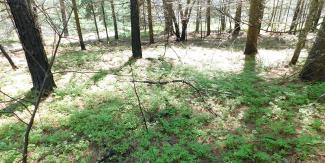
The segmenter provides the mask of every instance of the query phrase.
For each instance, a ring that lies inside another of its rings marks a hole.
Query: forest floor
[[[325,162],[325,148],[324,144],[325,134],[325,107],[324,103],[325,83],[305,83],[298,80],[298,74],[302,65],[291,67],[286,66],[292,54],[295,40],[290,36],[263,36],[259,42],[260,50],[255,60],[242,54],[245,43],[244,36],[234,40],[219,35],[203,39],[192,39],[185,43],[159,43],[143,46],[143,59],[130,61],[131,54],[129,41],[116,41],[109,44],[93,44],[88,46],[86,51],[80,51],[78,46],[61,46],[53,71],[57,87],[52,95],[45,99],[41,104],[30,139],[29,157],[31,161],[50,162],[94,162],[99,159],[128,162],[171,162],[175,161],[198,162],[228,162],[255,161],[261,162],[280,161],[290,162],[305,161]],[[15,71],[11,70],[9,65],[1,56],[0,79],[0,90],[20,100],[19,102],[12,101],[4,95],[0,95],[0,159],[8,162],[19,161],[21,157],[22,142],[25,126],[11,114],[3,113],[13,111],[24,120],[28,121],[30,115],[27,109],[20,104],[24,103],[31,110],[34,97],[30,91],[31,84],[25,59],[22,52],[18,52],[12,57],[19,69]],[[144,109],[144,114],[148,130],[146,130],[140,108]],[[305,49],[301,57],[303,61],[307,54]]]

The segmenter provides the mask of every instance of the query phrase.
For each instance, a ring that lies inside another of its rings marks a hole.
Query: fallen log
[[[5,50],[3,46],[0,44],[0,49],[2,53],[6,58],[9,62],[13,70],[19,69],[18,68],[14,63],[8,54]]]

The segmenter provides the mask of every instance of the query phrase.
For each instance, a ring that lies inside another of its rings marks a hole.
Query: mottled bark
[[[235,17],[235,27],[233,32],[233,36],[238,36],[241,29],[241,23],[242,7],[242,0],[237,0],[237,3]]]
[[[314,44],[310,52],[304,67],[300,75],[301,80],[314,81],[320,81],[325,82],[325,18],[323,18],[323,22],[318,33],[318,35]]]
[[[152,13],[151,4],[151,0],[147,0],[148,19],[149,35],[149,41],[151,44],[154,43],[154,38],[153,23]]]
[[[260,32],[261,24],[263,16],[264,8],[264,0],[251,0],[249,12],[249,28],[247,34],[246,46],[245,49],[244,54],[249,55],[253,55],[257,53],[258,52],[257,48],[257,44],[258,38]]]

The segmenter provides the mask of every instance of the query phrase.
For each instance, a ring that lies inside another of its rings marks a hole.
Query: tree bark
[[[261,24],[263,16],[264,8],[264,0],[251,0],[249,12],[249,28],[247,34],[246,46],[245,49],[244,54],[249,55],[254,55],[258,52],[257,48],[257,44],[258,38],[260,32]]]
[[[86,48],[84,42],[82,33],[81,29],[79,16],[78,11],[76,0],[72,0],[72,7],[73,5],[74,14],[76,25],[77,30],[80,44],[81,50],[86,50]]]
[[[8,2],[19,37],[21,43],[23,47],[31,76],[33,84],[33,90],[46,92],[46,94],[51,92],[55,86],[55,82],[54,82],[52,73],[51,72],[50,67],[44,47],[41,35],[40,30],[37,25],[33,12],[29,7],[25,0],[8,0]],[[27,160],[27,156],[23,159]]]
[[[298,44],[297,42],[296,48],[294,52],[294,54],[290,62],[290,65],[295,65],[297,62],[299,58],[301,50],[304,48],[307,36],[310,31],[311,31],[314,20],[315,17],[317,13],[318,3],[319,0],[312,0],[311,5],[310,3],[309,13],[307,17],[306,23],[304,29],[300,32],[299,37]]]
[[[60,4],[60,8],[62,20],[63,27],[66,26],[64,30],[64,36],[67,37],[69,36],[68,28],[66,24],[69,22],[67,22],[66,7],[64,1],[65,0],[59,0]]]
[[[236,36],[234,37],[238,36],[241,29],[241,22],[242,6],[242,0],[237,0],[237,3],[235,17],[235,27],[233,32],[233,36]]]
[[[312,31],[315,31],[317,28],[319,20],[320,19],[323,8],[324,8],[325,0],[320,0],[318,9],[316,17],[315,17],[312,29]]]
[[[139,15],[139,9],[138,0],[130,0],[131,16],[131,26],[132,44],[132,48],[133,58],[142,58],[141,40],[140,30]]]
[[[151,0],[147,0],[148,19],[149,33],[149,40],[150,44],[154,43],[154,37],[153,24],[152,11],[151,4]]]
[[[207,0],[207,6],[206,17],[207,21],[206,19],[207,23],[207,34],[205,35],[210,36],[211,32],[211,0]]]
[[[119,38],[118,30],[117,21],[115,10],[114,0],[110,0],[112,15],[114,27],[115,36],[115,40],[118,40]]]
[[[300,75],[301,80],[312,81],[320,81],[325,82],[325,34],[325,18],[323,18],[323,22],[318,33],[318,35],[314,44],[310,52],[304,67]]]

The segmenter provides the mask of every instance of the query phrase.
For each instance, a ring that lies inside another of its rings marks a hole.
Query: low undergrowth
[[[89,75],[81,83],[78,77],[63,88],[57,88],[50,102],[45,101],[41,109],[40,118],[32,129],[29,155],[31,161],[56,162],[72,161],[79,162],[91,162],[99,159],[112,162],[244,162],[272,162],[318,160],[321,152],[325,150],[324,143],[324,105],[321,98],[325,93],[325,83],[282,82],[281,79],[267,80],[258,74],[262,70],[249,63],[243,71],[237,74],[211,71],[197,71],[190,67],[177,66],[165,60],[151,60],[143,72],[136,63],[132,63],[135,79],[143,80],[144,72],[148,79],[156,81],[166,81],[174,79],[184,79],[192,83],[201,93],[188,85],[180,83],[171,83],[164,85],[159,85],[136,83],[137,89],[145,117],[141,114],[133,86],[130,82],[117,81],[110,89],[103,88],[92,91],[93,87],[99,87],[112,78],[107,71],[101,71],[97,74]],[[22,147],[22,137],[24,133],[24,125],[19,123],[10,123],[0,126],[0,158],[6,162],[14,162],[20,160],[20,151]],[[77,65],[82,66],[87,63],[96,60],[90,56],[75,60],[73,55],[62,60],[73,59],[56,69],[63,69]],[[130,73],[130,67],[126,66],[120,73]],[[217,116],[210,114],[209,109],[215,112]],[[144,117],[148,128],[144,126]]]

